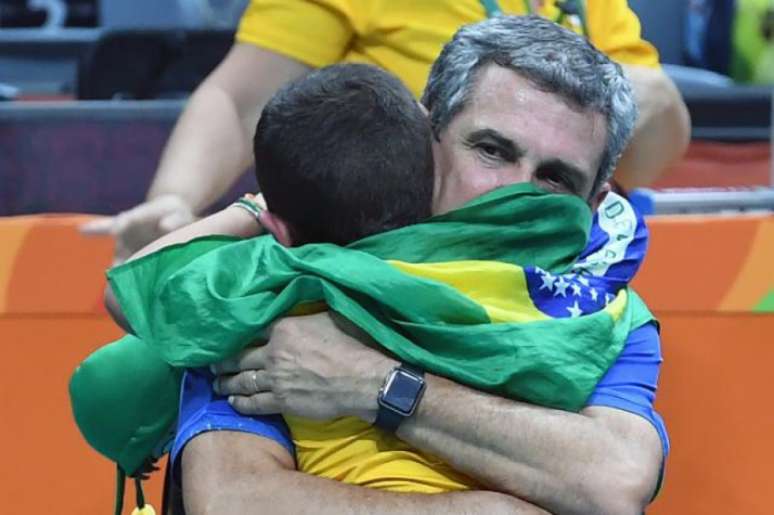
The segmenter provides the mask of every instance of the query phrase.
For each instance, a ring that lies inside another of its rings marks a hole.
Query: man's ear
[[[596,212],[598,208],[604,200],[612,188],[608,180],[602,184],[597,193],[591,198],[589,203],[591,208],[593,212]]]
[[[273,235],[278,242],[284,246],[289,247],[293,246],[293,242],[289,223],[284,220],[283,218],[276,214],[266,210],[261,213],[259,221],[264,228]]]

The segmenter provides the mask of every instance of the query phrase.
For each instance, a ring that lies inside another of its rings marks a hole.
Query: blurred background
[[[143,202],[170,133],[190,94],[227,54],[247,0],[0,0],[0,350],[0,444],[4,465],[0,471],[0,496],[9,513],[106,513],[112,506],[114,468],[82,442],[70,414],[66,385],[71,371],[91,350],[120,335],[101,307],[104,272],[113,259],[114,243],[110,237],[86,237],[77,229],[96,215],[113,215]],[[678,87],[691,115],[691,143],[685,156],[648,187],[629,192],[633,204],[650,218],[651,249],[635,285],[662,322],[665,360],[657,404],[669,428],[673,446],[664,489],[649,514],[770,514],[771,467],[774,462],[774,416],[768,408],[774,384],[768,365],[774,361],[774,169],[772,162],[772,94],[774,82],[774,0],[629,0],[641,22],[644,38],[657,46],[664,69]],[[247,173],[211,209],[225,205],[242,192],[256,190],[253,174]],[[159,506],[161,481],[153,478],[149,496]]]

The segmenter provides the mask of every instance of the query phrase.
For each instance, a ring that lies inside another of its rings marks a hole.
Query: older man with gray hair
[[[191,513],[306,513],[514,512],[519,513],[641,513],[655,493],[668,447],[665,428],[652,407],[661,359],[658,331],[653,322],[631,331],[622,352],[579,413],[570,413],[492,396],[435,376],[411,374],[399,363],[342,332],[328,314],[283,319],[272,328],[268,342],[218,366],[215,387],[241,413],[255,415],[281,414],[321,418],[356,416],[370,422],[389,415],[398,438],[441,459],[481,483],[482,491],[426,495],[377,491],[297,473],[276,419],[263,418],[268,429],[254,434],[238,431],[237,423],[215,427],[207,417],[207,401],[195,409],[202,430],[187,430],[178,435],[186,509]],[[436,181],[433,211],[441,214],[502,185],[530,182],[549,190],[579,196],[598,212],[588,246],[574,266],[581,292],[585,275],[626,282],[635,274],[646,245],[632,209],[619,199],[607,199],[609,177],[631,134],[637,114],[631,90],[620,69],[581,37],[540,18],[496,17],[459,30],[434,64],[423,100],[429,110],[435,135]],[[190,403],[196,385],[187,385],[182,403]],[[411,413],[401,411],[398,399],[414,404]],[[549,283],[547,295],[567,295]]]

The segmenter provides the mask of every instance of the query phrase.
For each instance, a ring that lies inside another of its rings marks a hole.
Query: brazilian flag
[[[328,244],[313,244],[287,249],[268,236],[245,240],[212,236],[162,250],[112,270],[108,276],[125,315],[138,336],[173,367],[198,367],[221,361],[256,341],[276,318],[323,305],[354,323],[396,358],[480,390],[544,406],[573,411],[580,410],[602,376],[617,358],[630,331],[653,319],[641,299],[624,285],[612,289],[575,266],[588,240],[592,214],[588,205],[576,196],[550,194],[526,183],[495,190],[454,211],[417,224],[366,238],[344,248]]]

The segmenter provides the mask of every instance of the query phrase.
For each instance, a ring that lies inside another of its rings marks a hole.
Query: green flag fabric
[[[195,367],[218,362],[236,353],[264,334],[271,323],[300,305],[322,302],[358,326],[399,359],[481,390],[545,406],[575,411],[581,409],[598,381],[617,357],[629,332],[652,318],[639,298],[625,288],[613,293],[614,300],[594,311],[560,317],[549,316],[532,302],[523,270],[528,265],[558,276],[568,271],[585,246],[591,219],[590,208],[578,197],[552,194],[524,184],[498,189],[454,211],[408,227],[370,237],[343,248],[322,243],[287,249],[268,236],[238,241],[230,238],[210,237],[165,249],[113,269],[108,276],[123,310],[134,331],[168,363],[176,367]],[[512,320],[494,320],[492,305],[500,302],[515,311]],[[439,267],[451,278],[457,269],[467,279],[450,283],[437,280]],[[513,284],[525,291],[508,291],[514,301],[503,300],[502,284]],[[490,277],[483,284],[471,268]]]

